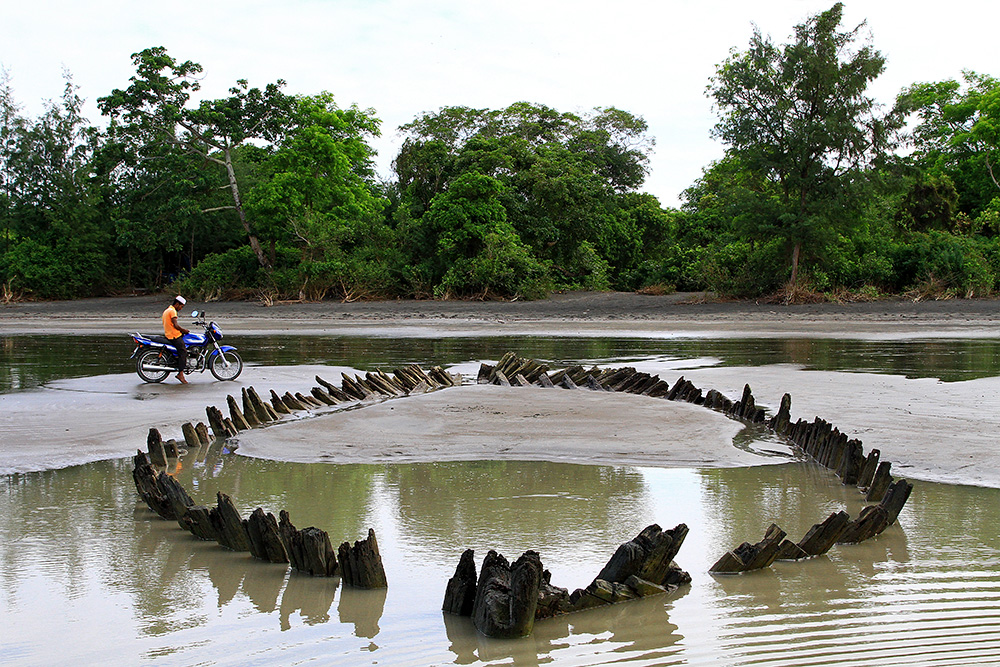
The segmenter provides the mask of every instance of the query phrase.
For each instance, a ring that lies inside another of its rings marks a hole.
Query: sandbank
[[[508,458],[672,467],[744,466],[775,462],[775,457],[741,450],[733,442],[742,426],[704,408],[639,397],[576,391],[471,387],[393,400],[326,417],[294,420],[238,436],[242,454],[297,461],[365,462]],[[540,303],[386,302],[259,305],[248,301],[192,305],[208,309],[228,333],[292,332],[298,334],[403,336],[496,335],[650,336],[775,336],[889,338],[996,338],[1000,317],[997,301],[975,300],[917,303],[901,301],[843,305],[781,306],[752,303],[689,303],[680,294],[664,297],[607,293],[569,293]],[[682,374],[704,389],[715,388],[735,399],[749,382],[759,403],[774,411],[786,391],[792,395],[792,419],[822,417],[892,461],[894,474],[914,479],[1000,487],[999,417],[991,408],[1000,392],[1000,377],[949,383],[898,376],[805,370],[789,365],[714,368],[709,361],[681,371],[666,362],[642,362],[636,366],[672,382]],[[132,373],[59,381],[29,391],[0,394],[0,473],[36,471],[131,455],[144,445],[148,428],[159,428],[165,437],[179,438],[182,422],[204,420],[205,405],[224,406],[226,393],[237,395],[243,386],[307,393],[317,373],[332,380],[353,369],[325,366],[249,367],[234,384],[196,375],[190,386],[144,384]],[[0,306],[0,335],[63,332],[71,335],[155,329],[163,295]],[[475,373],[473,359],[462,372]]]
[[[357,302],[279,303],[269,306],[254,301],[229,301],[201,303],[192,298],[182,317],[195,309],[204,310],[230,334],[267,334],[405,336],[426,337],[541,334],[546,335],[669,337],[684,336],[738,337],[747,336],[890,338],[919,337],[995,337],[1000,329],[1000,302],[991,299],[928,301],[897,299],[865,303],[784,305],[747,301],[706,301],[703,294],[689,293],[657,296],[615,292],[568,292],[537,301],[423,301],[405,300]],[[66,302],[26,302],[0,305],[0,335],[51,333],[92,334],[158,330],[160,314],[170,299],[165,295],[75,300]]]

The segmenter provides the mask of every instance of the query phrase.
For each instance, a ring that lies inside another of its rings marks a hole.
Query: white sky
[[[659,197],[664,206],[677,206],[680,195],[724,149],[709,134],[717,119],[704,92],[710,76],[732,48],[746,48],[754,23],[780,43],[787,41],[795,24],[832,6],[833,0],[722,1],[653,0],[507,0],[498,3],[473,0],[238,0],[131,0],[7,0],[0,14],[0,66],[9,71],[17,101],[30,116],[40,112],[43,100],[61,96],[63,68],[68,69],[88,102],[86,114],[94,124],[104,124],[93,101],[126,84],[134,72],[129,55],[147,47],[164,45],[175,59],[196,61],[204,67],[203,96],[220,97],[240,77],[259,87],[282,77],[290,93],[332,92],[341,106],[372,107],[383,121],[378,163],[384,177],[401,141],[395,128],[422,113],[453,105],[497,109],[522,100],[580,113],[596,106],[614,106],[644,117],[657,144],[645,190]],[[962,68],[1000,76],[996,34],[1000,3],[975,0],[958,5],[925,1],[898,2],[847,0],[843,25],[850,28],[866,20],[876,48],[888,57],[887,70],[870,91],[882,102],[890,105],[898,91],[911,83],[959,77]]]

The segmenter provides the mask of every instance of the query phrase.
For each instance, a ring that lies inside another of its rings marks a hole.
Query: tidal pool
[[[808,369],[895,374],[911,378],[932,377],[951,382],[1000,375],[1000,339],[938,339],[872,340],[809,338],[630,338],[608,337],[495,336],[437,338],[405,338],[358,336],[308,336],[291,334],[279,336],[232,336],[225,341],[236,345],[247,364],[255,365],[333,364],[365,369],[407,363],[448,366],[474,359],[499,359],[507,351],[560,363],[626,364],[636,360],[670,359],[680,368],[705,365],[734,366],[757,366],[773,364],[798,364]],[[135,345],[125,334],[116,336],[18,335],[0,336],[0,393],[29,389],[59,379],[135,371],[129,357]]]
[[[721,554],[744,541],[757,542],[773,520],[797,541],[812,524],[843,508],[855,516],[865,502],[828,471],[800,461],[738,469],[679,469],[510,461],[346,465],[282,463],[223,453],[218,446],[187,455],[175,473],[198,503],[213,504],[217,490],[229,494],[243,513],[288,509],[297,527],[315,525],[329,532],[334,542],[359,539],[375,528],[390,584],[385,592],[343,588],[337,579],[313,578],[196,540],[173,523],[160,520],[137,500],[128,458],[103,461],[61,469],[0,476],[0,664],[331,665],[947,665],[1000,664],[1000,489],[918,482],[898,524],[867,544],[836,547],[825,557],[734,577],[712,577],[706,571]],[[958,408],[996,398],[992,378],[1000,373],[1000,341],[986,340],[659,339],[512,337],[421,339],[304,336],[239,337],[234,341],[251,364],[340,364],[366,369],[407,363],[457,365],[466,373],[510,350],[563,363],[633,365],[669,378],[700,368],[696,382],[737,394],[745,367],[753,367],[755,392],[774,401],[786,390],[815,413],[862,434],[867,449],[897,441],[913,452],[917,438],[994,438],[991,410],[957,420]],[[540,622],[529,639],[501,642],[478,637],[469,621],[440,613],[444,588],[464,548],[475,548],[477,566],[490,548],[513,559],[529,548],[539,552],[556,586],[585,587],[620,544],[654,521],[666,529],[685,522],[692,529],[677,559],[694,581],[674,594]],[[89,340],[85,353],[64,336],[0,336],[0,408],[57,379],[129,372],[127,337]],[[896,397],[864,418],[865,404],[832,411],[823,396],[870,388],[876,384]],[[776,445],[747,430],[733,444],[750,452],[774,452]],[[103,384],[130,388],[135,376],[103,376]],[[899,425],[930,424],[932,433],[895,430]],[[938,396],[940,415],[909,393],[921,400]],[[858,375],[855,385],[841,371],[896,375]],[[62,428],[56,412],[38,417]],[[807,368],[820,379],[801,384]]]
[[[843,487],[831,472],[806,463],[719,470],[664,469],[523,462],[466,462],[383,465],[290,464],[223,454],[218,445],[183,457],[176,475],[198,503],[213,504],[217,490],[231,495],[244,516],[258,506],[274,513],[287,508],[295,525],[327,529],[333,542],[361,539],[370,527],[376,529],[389,582],[387,591],[365,591],[341,587],[338,579],[313,578],[196,540],[172,522],[162,521],[136,499],[129,460],[106,461],[55,471],[10,475],[0,481],[0,663],[22,665],[89,664],[226,665],[596,665],[761,665],[994,664],[1000,660],[1000,546],[997,490],[919,482],[898,523],[870,543],[835,547],[828,556],[739,576],[715,577],[706,572],[717,557],[744,540],[757,541],[772,520],[798,539],[812,524],[841,508],[855,515],[864,503],[857,489]],[[478,565],[490,547],[513,559],[528,548],[538,550],[556,585],[573,588],[586,586],[619,545],[653,521],[666,528],[684,522],[692,529],[677,559],[694,581],[674,594],[539,622],[531,638],[511,642],[479,638],[468,620],[440,613],[445,584],[464,549],[475,548]]]

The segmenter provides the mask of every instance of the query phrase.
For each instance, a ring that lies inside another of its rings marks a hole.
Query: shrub
[[[698,246],[685,246],[675,243],[664,248],[659,258],[645,260],[630,276],[632,283],[638,286],[639,292],[645,292],[648,288],[656,286],[667,287],[680,291],[701,291],[708,288],[702,269],[702,261],[709,249]]]
[[[996,286],[997,276],[996,265],[990,262],[990,257],[995,257],[994,242],[988,240],[955,235],[943,232],[911,233],[904,243],[898,244],[893,261],[897,269],[896,282],[901,291],[917,289],[921,292],[934,291],[950,296],[981,296],[991,293]]]
[[[271,287],[266,271],[262,268],[250,246],[241,246],[225,252],[209,255],[176,283],[177,289],[207,301],[222,298],[245,298],[255,290]],[[284,255],[280,259],[284,260],[288,257]]]
[[[434,292],[436,297],[462,296],[484,299],[494,296],[509,297],[541,298],[547,295],[551,288],[547,267],[533,257],[527,247],[504,234],[491,233],[486,236],[484,247],[475,257],[464,257],[456,260],[446,272]]]
[[[784,242],[778,238],[770,242],[753,245],[744,241],[734,241],[705,253],[699,266],[701,276],[708,289],[724,296],[742,298],[758,296],[777,291],[788,280],[789,270]]]
[[[102,294],[107,288],[107,263],[105,258],[95,250],[90,251],[75,247],[70,243],[60,243],[54,248],[29,238],[19,240],[0,256],[0,280],[10,292],[29,293],[33,296],[45,299],[64,299]]]

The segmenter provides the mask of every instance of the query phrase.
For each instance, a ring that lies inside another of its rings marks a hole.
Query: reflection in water
[[[297,526],[319,525],[336,541],[360,539],[371,525],[377,530],[389,581],[388,590],[366,591],[340,587],[338,578],[314,578],[203,542],[137,504],[127,459],[54,471],[9,476],[0,481],[0,624],[4,649],[0,662],[15,664],[78,663],[237,664],[440,665],[514,664],[744,665],[983,664],[1000,661],[1000,519],[995,511],[1000,490],[920,483],[896,525],[871,542],[834,548],[828,556],[738,576],[712,577],[706,570],[719,555],[744,540],[757,541],[770,521],[780,524],[794,540],[834,510],[856,513],[864,503],[855,489],[843,487],[829,471],[804,463],[721,470],[674,470],[516,462],[343,466],[286,464],[222,455],[213,449],[191,453],[177,474],[199,503],[211,502],[217,490],[231,494],[244,514],[259,505],[272,512],[287,508]],[[652,521],[668,527],[684,521],[692,528],[677,562],[693,575],[693,583],[674,594],[539,622],[531,639],[498,642],[479,637],[468,620],[440,614],[444,586],[464,548],[475,547],[478,563],[490,547],[516,558],[526,548],[538,549],[557,586],[586,586],[617,546]]]
[[[384,611],[387,589],[365,590],[345,587],[340,598],[339,613],[341,623],[350,623],[354,625],[354,636],[362,638],[375,638],[380,632],[379,623]]]
[[[1000,339],[936,339],[884,341],[793,338],[713,339],[656,339],[609,337],[587,338],[540,336],[501,336],[442,338],[409,338],[401,345],[399,339],[364,336],[282,336],[237,336],[234,341],[246,362],[253,365],[333,364],[365,369],[388,368],[411,362],[426,366],[455,364],[480,359],[498,359],[511,349],[526,357],[542,359],[558,364],[578,363],[621,364],[654,358],[664,361],[676,360],[681,368],[686,360],[695,365],[714,362],[724,366],[756,366],[787,363],[800,364],[808,369],[896,374],[908,377],[936,377],[948,382],[1000,375]],[[28,389],[58,379],[134,371],[129,358],[134,344],[125,336],[87,339],[92,354],[80,355],[78,345],[66,345],[66,335],[0,336],[0,393]]]
[[[400,533],[438,553],[421,553],[421,557],[436,558],[441,553],[453,555],[453,565],[464,550],[473,547],[480,559],[492,548],[513,559],[528,549],[538,550],[546,567],[553,572],[553,584],[565,587],[585,587],[600,568],[591,572],[578,570],[584,564],[610,555],[607,545],[621,542],[621,524],[633,525],[634,517],[648,516],[643,476],[634,468],[556,464],[544,465],[519,461],[478,461],[474,462],[396,465],[388,468],[386,476],[396,499]],[[574,525],[587,527],[575,533],[568,531]]]
[[[626,657],[629,663],[645,661],[658,665],[682,664],[685,660],[679,643],[683,640],[677,625],[671,622],[662,598],[647,598],[626,604],[621,604],[551,619],[538,623],[531,637],[518,640],[497,640],[484,637],[475,631],[471,619],[442,613],[453,663],[463,665],[490,663],[537,667],[572,656],[589,656],[588,645],[601,644],[602,650],[592,659],[612,661]],[[685,594],[682,589],[677,596]]]

